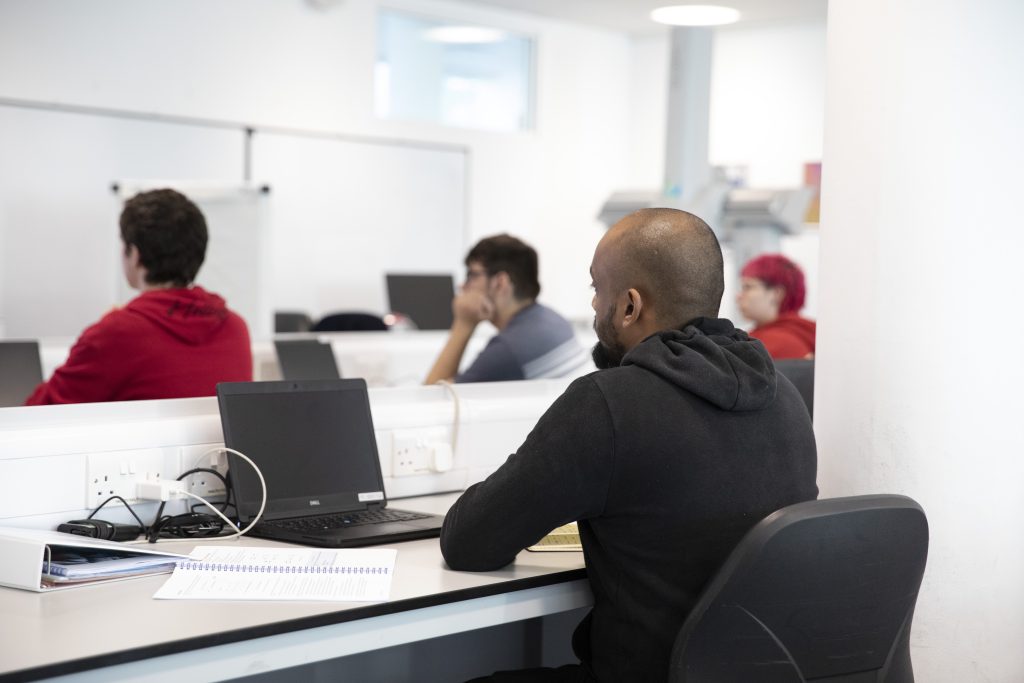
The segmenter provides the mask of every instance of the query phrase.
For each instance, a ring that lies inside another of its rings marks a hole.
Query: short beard
[[[626,351],[612,323],[614,312],[614,306],[608,312],[603,320],[599,323],[595,315],[594,328],[599,340],[592,349],[591,355],[596,367],[600,370],[608,369],[620,366]]]
[[[620,366],[624,353],[619,349],[609,348],[599,341],[593,347],[591,353],[594,364],[598,370],[604,370]]]

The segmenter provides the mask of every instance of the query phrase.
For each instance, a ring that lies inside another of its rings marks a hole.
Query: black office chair
[[[928,523],[920,506],[907,496],[873,495],[804,502],[776,511],[748,532],[707,586],[679,632],[670,661],[670,683],[800,683],[807,681],[838,683],[914,683],[908,643],[914,609],[927,557]]]
[[[309,315],[303,312],[293,311],[277,311],[274,315],[274,332],[276,333],[308,332],[312,326],[312,321]]]
[[[312,331],[317,332],[340,331],[385,331],[389,329],[380,316],[367,313],[352,312],[330,314],[322,318],[312,327]]]
[[[774,361],[776,370],[792,382],[802,397],[810,415],[813,419],[814,371],[814,359],[783,359]]]

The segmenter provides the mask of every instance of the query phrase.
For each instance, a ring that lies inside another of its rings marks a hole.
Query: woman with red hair
[[[767,254],[752,259],[741,270],[741,288],[737,301],[741,314],[756,325],[748,334],[760,340],[774,359],[810,358],[814,355],[816,325],[814,321],[798,316],[798,312],[804,305],[806,291],[803,273],[797,265],[780,254]]]

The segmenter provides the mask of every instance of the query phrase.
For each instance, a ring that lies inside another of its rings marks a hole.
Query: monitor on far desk
[[[0,407],[21,406],[42,380],[42,369],[38,341],[0,341]]]
[[[386,279],[390,311],[405,316],[420,330],[448,330],[453,322],[451,307],[454,294],[454,282],[451,274],[394,274],[388,273]]]

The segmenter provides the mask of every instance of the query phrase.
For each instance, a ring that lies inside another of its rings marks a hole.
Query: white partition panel
[[[176,478],[181,472],[194,467],[202,454],[223,442],[216,398],[206,398],[9,408],[0,408],[0,525],[52,527],[63,521],[80,518],[85,511],[102,501],[107,491],[134,490],[134,481],[144,477]],[[370,389],[370,402],[387,496],[394,498],[461,490],[495,470],[521,443],[543,413],[568,384],[568,379],[459,385],[450,390],[442,386]],[[400,449],[411,444],[422,449],[415,469],[402,469]],[[450,468],[434,468],[433,452],[450,447],[453,456]],[[115,506],[101,516],[110,521],[129,521],[126,511]],[[137,508],[145,521],[155,513],[155,503],[140,503]],[[106,484],[96,485],[96,472],[110,476]],[[223,469],[222,457],[205,461]]]

